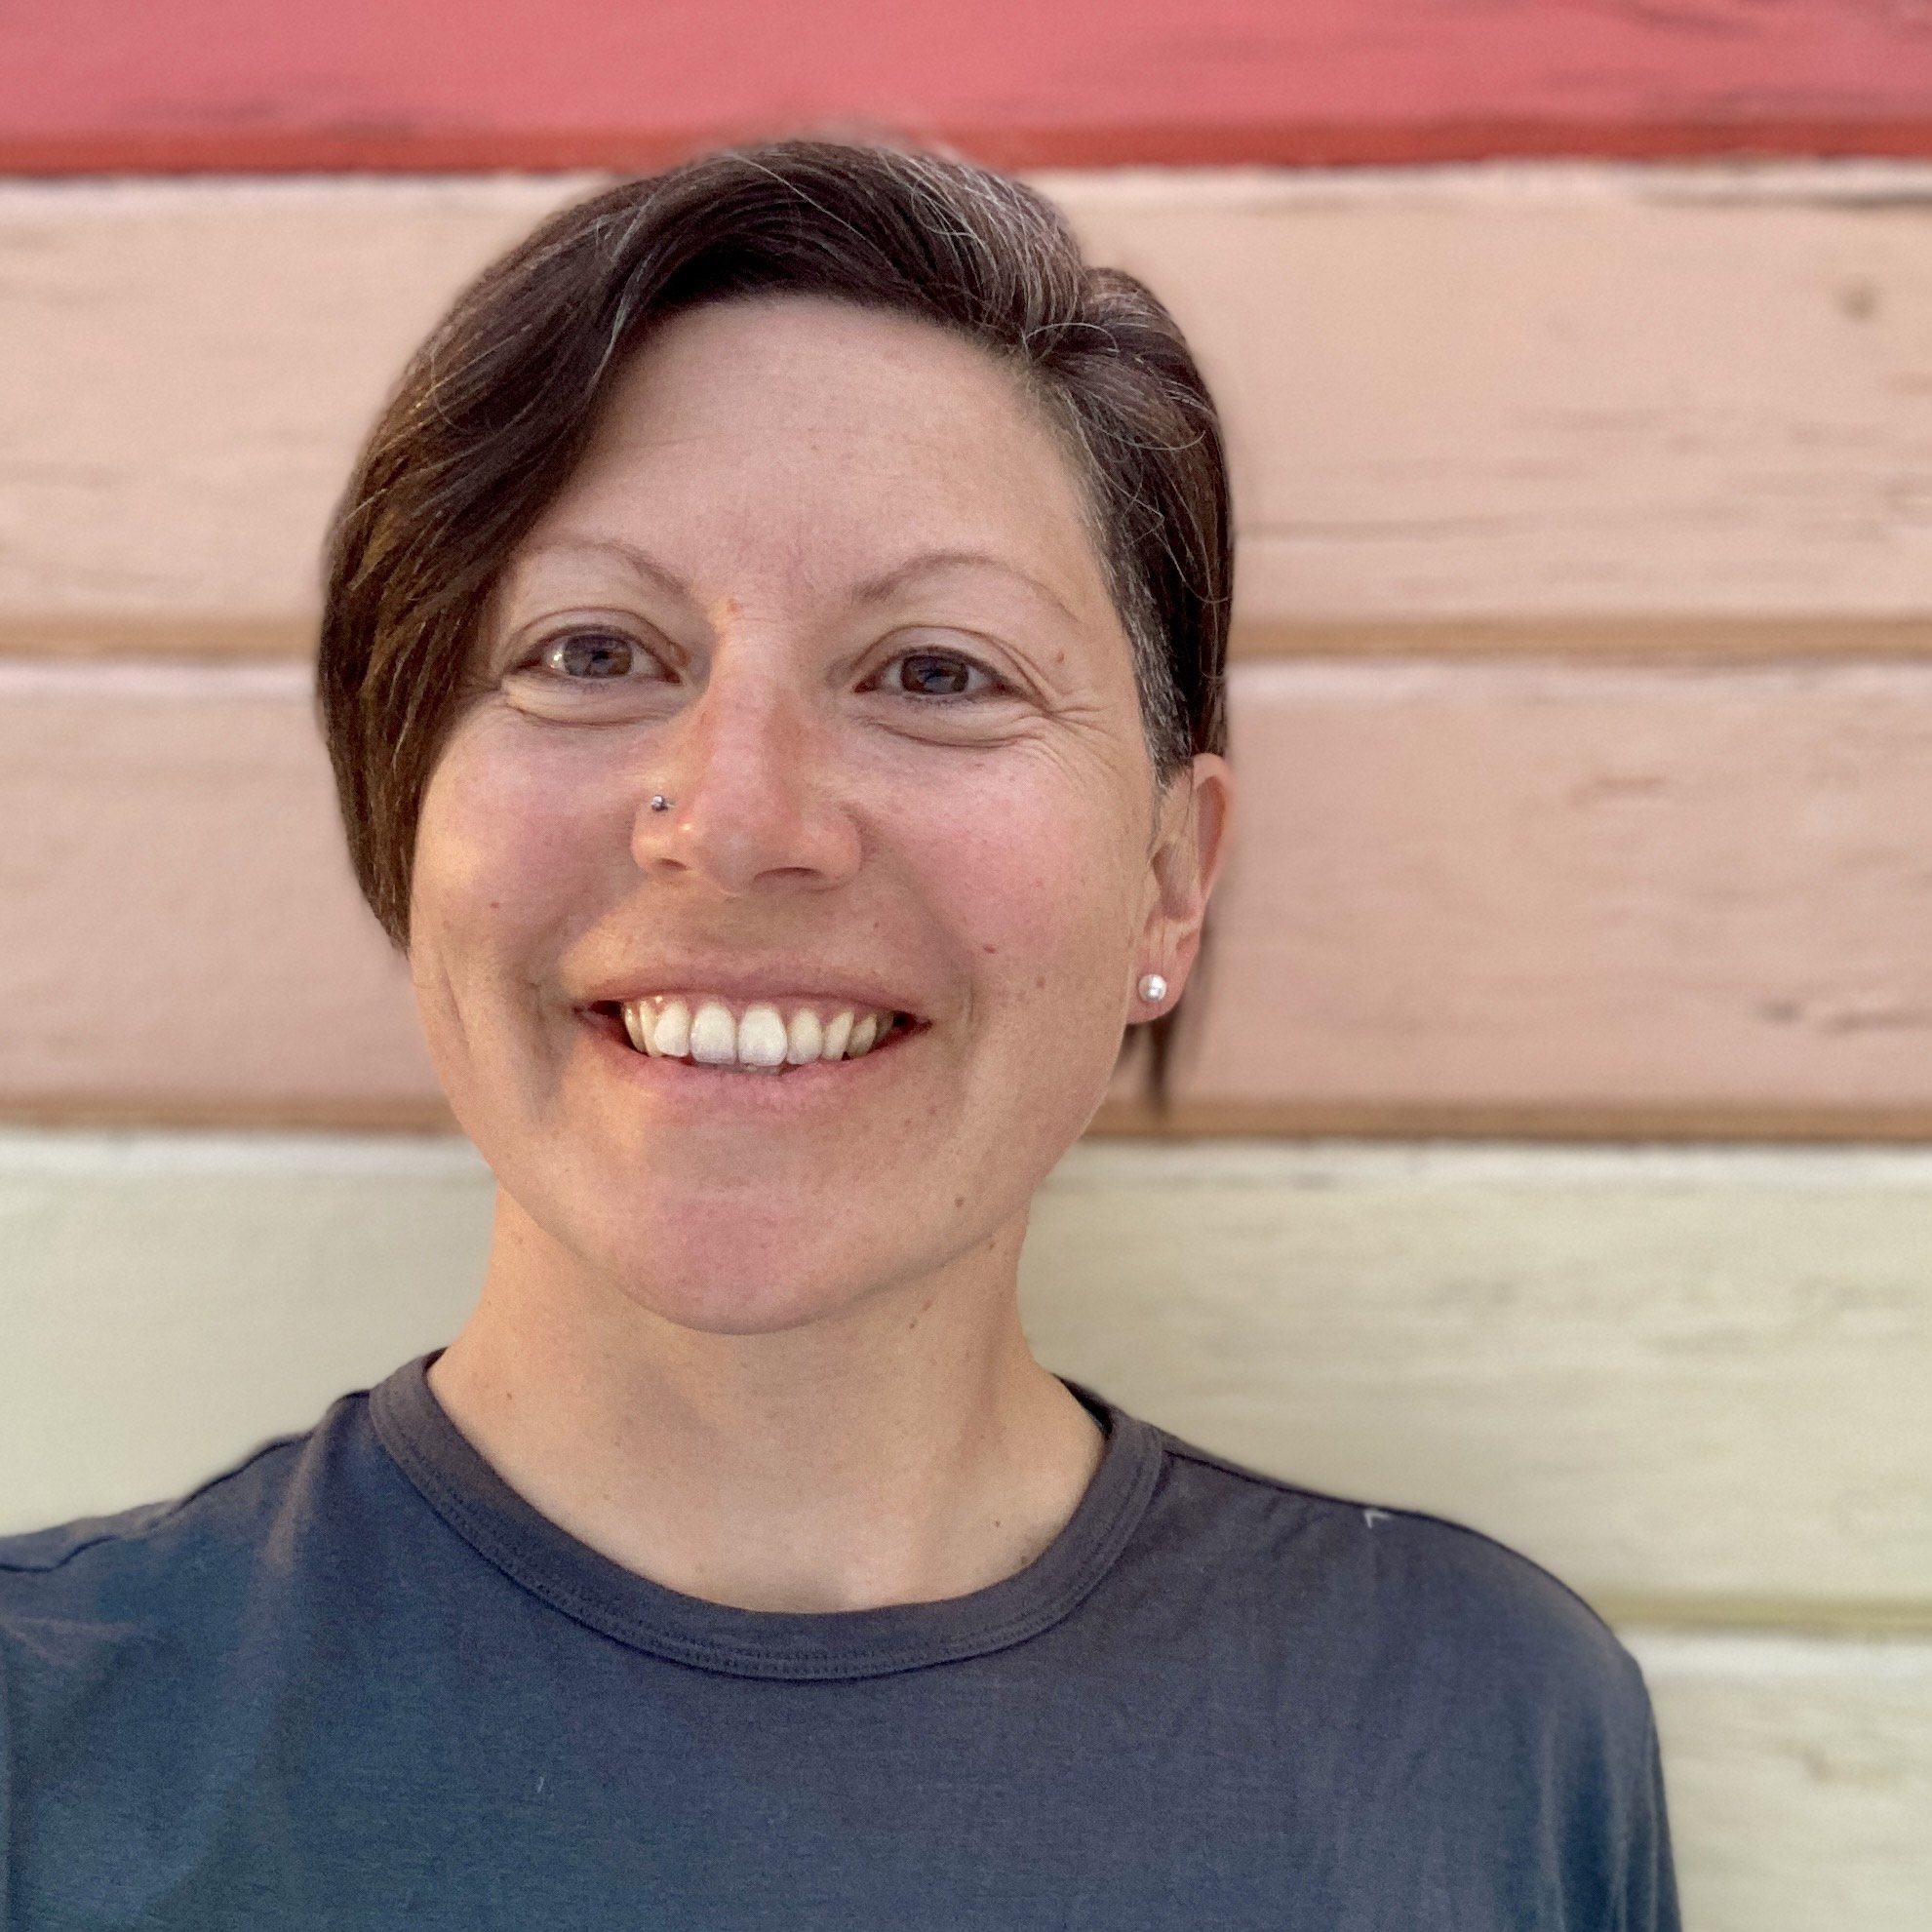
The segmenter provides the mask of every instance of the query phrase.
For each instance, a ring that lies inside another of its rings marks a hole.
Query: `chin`
[[[748,1231],[741,1213],[718,1216],[711,1225],[690,1225],[695,1216],[681,1216],[675,1228],[635,1232],[595,1259],[623,1295],[660,1320],[695,1332],[725,1335],[775,1334],[835,1316],[864,1296],[869,1286],[895,1271],[887,1257],[855,1251],[852,1242],[825,1242],[825,1230],[787,1225]]]
[[[848,1283],[837,1288],[794,1281],[749,1283],[740,1277],[681,1278],[666,1281],[660,1275],[644,1284],[634,1276],[621,1281],[621,1291],[638,1306],[664,1322],[694,1333],[727,1336],[772,1334],[803,1328],[843,1312],[860,1293]]]

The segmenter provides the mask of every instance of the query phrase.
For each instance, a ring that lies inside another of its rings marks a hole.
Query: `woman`
[[[1171,318],[1131,278],[1085,267],[1061,217],[1023,186],[961,164],[873,147],[800,142],[710,156],[563,212],[467,292],[418,355],[367,446],[333,537],[318,693],[359,881],[410,967],[439,1077],[500,1184],[487,1281],[455,1340],[177,1504],[1,1545],[10,1923],[141,1926],[1664,1927],[1676,1922],[1655,1739],[1637,1668],[1585,1605],[1528,1561],[1455,1524],[1314,1495],[1186,1445],[1034,1360],[1018,1323],[1015,1277],[1031,1196],[1098,1107],[1128,1026],[1166,1025],[1194,966],[1232,817],[1221,698],[1231,566],[1225,466],[1214,408]]]

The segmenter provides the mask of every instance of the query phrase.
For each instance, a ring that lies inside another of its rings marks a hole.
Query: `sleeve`
[[[1681,1932],[1681,1928],[1660,1745],[1654,1715],[1646,1694],[1645,1743],[1639,1766],[1638,1789],[1632,1794],[1624,1857],[1621,1932]]]
[[[13,1715],[14,1696],[5,1620],[6,1604],[0,1600],[0,1923],[11,1923],[14,1905],[19,1889],[20,1875],[15,1867],[14,1846],[17,1831],[14,1803],[15,1775],[14,1764],[17,1728]]]

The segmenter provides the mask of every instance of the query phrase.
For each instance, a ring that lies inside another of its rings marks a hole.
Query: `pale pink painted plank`
[[[0,664],[0,820],[14,829],[0,862],[0,1092],[235,1098],[303,1103],[348,1094],[383,1101],[434,1091],[434,1075],[418,1035],[407,976],[354,888],[302,667],[47,667]]]
[[[1220,906],[1225,943],[1189,1092],[1220,1100],[1486,1105],[1917,1107],[1932,1097],[1932,667],[1914,665],[1629,670],[1497,663],[1255,664],[1239,673],[1234,753],[1245,787],[1245,832]]]
[[[1626,669],[1399,662],[1253,664],[1236,673],[1235,757],[1244,787],[1241,845],[1219,902],[1218,965],[1183,1097],[1204,1102],[1329,1105],[1932,1107],[1932,665]],[[0,1096],[49,1093],[238,1103],[399,1104],[436,1094],[405,977],[352,890],[299,668],[178,668],[0,666],[0,811],[18,833],[0,869]]]
[[[1632,170],[1579,167],[1327,175],[1100,171],[1045,177],[1097,256],[1143,274],[1189,329],[1228,418],[1241,533],[1237,607],[1251,624],[1551,617],[1924,617],[1932,595],[1932,167]],[[460,284],[590,179],[0,184],[0,641],[31,652],[57,637],[259,636],[262,651],[301,640],[312,617],[322,531],[366,427],[409,352]]]

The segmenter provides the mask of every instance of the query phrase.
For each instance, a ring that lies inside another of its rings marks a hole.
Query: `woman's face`
[[[1207,757],[1162,801],[1145,752],[1131,662],[1066,461],[1009,373],[975,345],[914,319],[796,296],[709,306],[664,326],[619,380],[582,464],[512,561],[477,653],[486,691],[462,712],[427,789],[414,862],[411,966],[430,1047],[454,1112],[500,1180],[517,1243],[535,1268],[616,1292],[688,1328],[737,1334],[795,1327],[1018,1243],[1030,1197],[1103,1098],[1126,1020],[1152,1016],[1135,983],[1157,969],[1179,995],[1219,854],[1227,769]],[[635,1051],[618,1005],[675,994],[693,1011],[713,993],[734,1018],[756,1004],[834,1016],[875,1004],[915,1017],[864,1056],[750,1073]]]

